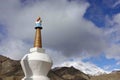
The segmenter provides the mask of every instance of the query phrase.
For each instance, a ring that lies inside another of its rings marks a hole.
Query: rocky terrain
[[[58,67],[56,68],[55,68],[49,71],[51,72],[48,73],[48,77],[52,80],[120,80],[120,71],[115,71],[109,74],[104,74],[97,76],[91,76],[84,73],[78,70],[73,67]],[[24,75],[22,70],[21,68],[20,61],[12,60],[11,59],[0,55],[0,80],[21,80],[21,79]]]
[[[49,76],[51,80],[89,80],[90,78],[90,76],[85,74],[82,72],[78,70],[73,67],[63,67],[61,68],[56,68],[50,71],[48,75]]]

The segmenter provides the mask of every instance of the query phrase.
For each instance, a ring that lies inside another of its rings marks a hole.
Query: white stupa
[[[51,68],[52,64],[52,60],[50,58],[46,53],[45,55],[45,49],[42,48],[42,44],[41,33],[42,28],[41,23],[42,22],[40,18],[41,17],[39,17],[36,22],[36,26],[35,27],[36,31],[34,44],[34,48],[31,48],[29,53],[24,56],[21,61],[21,65],[24,73],[25,75],[25,77],[21,80],[49,80],[49,78],[47,76],[48,73]]]

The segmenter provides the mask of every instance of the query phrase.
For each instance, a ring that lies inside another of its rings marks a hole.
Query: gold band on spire
[[[34,47],[42,48],[42,40],[41,31],[42,27],[41,26],[37,26],[35,27],[36,31],[34,43]],[[37,19],[38,20],[36,21],[41,20],[40,17]]]

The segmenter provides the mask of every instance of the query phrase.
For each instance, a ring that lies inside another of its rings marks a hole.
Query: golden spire
[[[40,17],[38,17],[38,19],[36,21],[36,26],[35,27],[36,31],[34,43],[34,47],[41,48],[42,48],[42,43],[41,30],[42,29],[41,24],[42,21]]]

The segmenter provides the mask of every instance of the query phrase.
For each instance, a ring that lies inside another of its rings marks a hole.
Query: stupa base
[[[23,80],[50,80],[48,77],[44,76],[36,76],[34,77],[25,77],[21,79]]]

